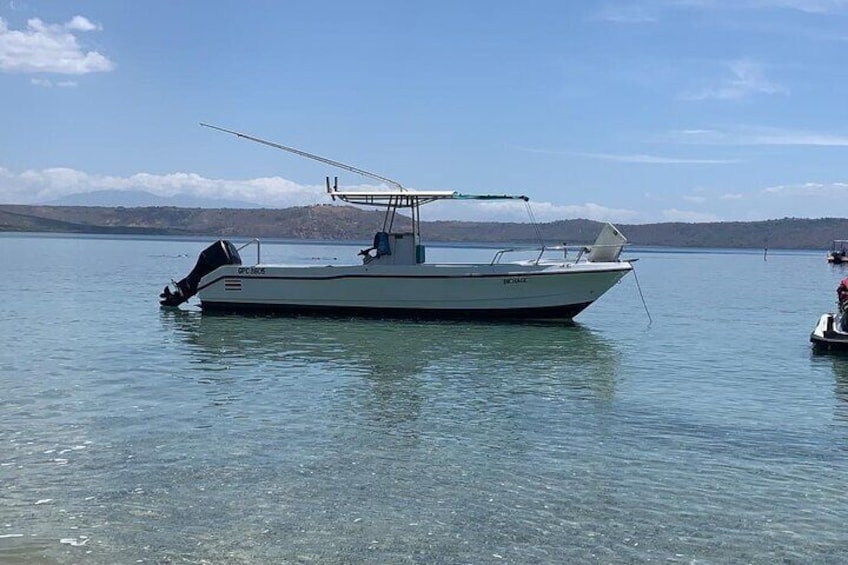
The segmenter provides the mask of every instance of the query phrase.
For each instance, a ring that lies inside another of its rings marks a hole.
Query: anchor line
[[[652,317],[648,309],[641,287],[636,271],[635,265],[632,265],[633,269],[633,274],[642,303],[649,320],[649,327],[652,323]]]

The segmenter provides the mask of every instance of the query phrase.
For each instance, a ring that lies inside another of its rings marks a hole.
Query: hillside
[[[322,205],[281,209],[222,209],[158,207],[29,206],[23,205],[0,205],[0,232],[33,232],[115,234],[181,235],[219,237],[249,237],[316,240],[370,240],[374,232],[382,227],[383,213],[346,206]],[[649,246],[736,248],[823,249],[834,239],[848,238],[848,218],[806,219],[784,218],[779,220],[752,222],[624,224],[617,225],[633,245]],[[451,221],[422,222],[422,235],[428,242],[473,242],[486,243],[535,241],[535,233],[531,224]],[[600,222],[578,219],[539,224],[543,238],[549,242],[587,243],[593,241],[600,228]]]

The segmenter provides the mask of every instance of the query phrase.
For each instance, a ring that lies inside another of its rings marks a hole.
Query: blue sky
[[[241,201],[277,207],[325,202],[323,176],[339,174],[343,186],[370,184],[370,180],[199,126],[204,121],[336,159],[397,180],[408,188],[527,194],[538,220],[586,218],[624,223],[719,221],[841,216],[848,185],[848,0],[651,0],[623,2],[354,1],[180,2],[149,0],[142,2],[12,0],[0,6],[0,203],[37,203],[75,193],[112,189]],[[432,208],[423,218],[527,219],[523,207]]]

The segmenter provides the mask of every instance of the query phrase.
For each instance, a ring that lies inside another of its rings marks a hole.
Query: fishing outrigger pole
[[[399,182],[377,174],[343,163],[291,147],[269,141],[236,131],[213,125],[201,122],[200,125],[206,127],[227,133],[275,148],[336,167],[370,178],[384,182],[402,191],[407,190]]]

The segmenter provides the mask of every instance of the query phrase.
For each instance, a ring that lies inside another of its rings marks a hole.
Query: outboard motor
[[[237,249],[232,242],[225,240],[219,240],[201,252],[194,268],[186,277],[178,282],[173,283],[174,288],[173,292],[170,285],[166,286],[160,296],[160,305],[170,307],[175,307],[185,302],[196,293],[199,282],[203,276],[224,265],[241,265],[242,262]]]

